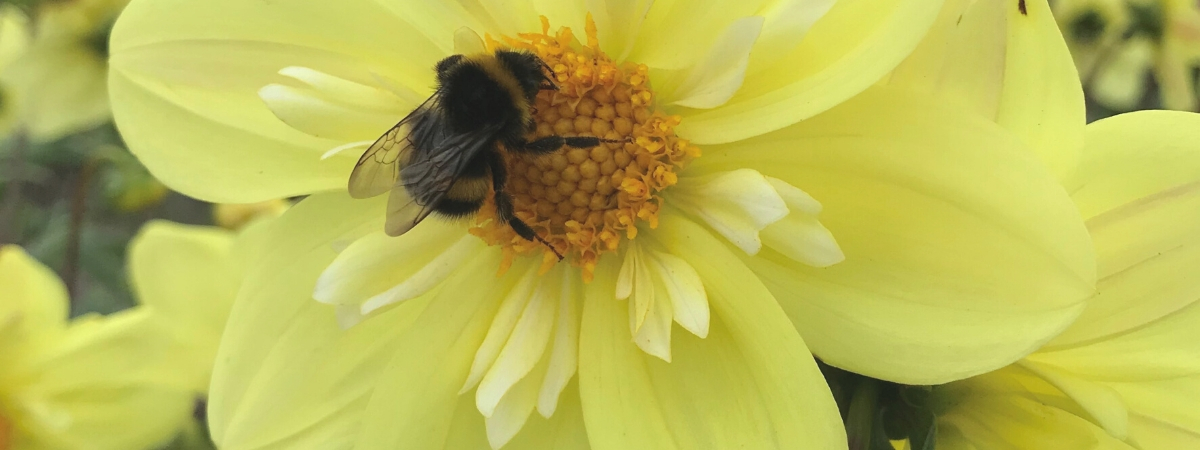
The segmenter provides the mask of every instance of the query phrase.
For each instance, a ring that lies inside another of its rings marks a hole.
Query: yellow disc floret
[[[589,280],[600,255],[617,250],[622,239],[635,239],[639,222],[655,228],[662,200],[658,193],[677,182],[676,172],[690,159],[699,156],[699,149],[673,134],[680,117],[665,115],[655,109],[646,65],[614,62],[599,49],[594,22],[587,17],[587,46],[579,46],[569,28],[563,27],[551,36],[549,23],[543,16],[541,33],[522,34],[499,42],[487,37],[488,50],[507,47],[532,51],[550,67],[557,90],[542,91],[537,97],[534,116],[538,127],[532,138],[548,136],[595,136],[614,141],[588,149],[566,148],[546,156],[530,156],[508,152],[504,153],[509,176],[507,190],[513,198],[517,216],[530,225],[553,249],[520,238],[509,226],[496,220],[494,208],[489,202],[479,213],[471,232],[492,245],[503,246],[505,257],[501,271],[506,270],[515,256],[542,253],[545,270],[558,261],[557,251],[582,270],[584,278]]]

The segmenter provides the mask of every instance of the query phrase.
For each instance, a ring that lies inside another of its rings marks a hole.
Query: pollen
[[[566,147],[550,155],[533,156],[504,152],[509,178],[506,189],[513,199],[516,216],[529,224],[546,243],[522,240],[511,228],[497,220],[491,200],[477,214],[471,233],[505,250],[500,272],[506,271],[516,256],[541,256],[544,272],[559,261],[559,254],[582,271],[584,279],[589,282],[599,257],[619,249],[623,239],[636,239],[641,223],[655,229],[662,204],[661,192],[676,183],[678,170],[701,153],[698,148],[673,133],[681,118],[657,111],[646,65],[613,62],[600,48],[594,23],[589,14],[586,24],[586,44],[578,43],[571,29],[564,26],[551,35],[549,21],[542,16],[542,32],[503,37],[501,41],[486,37],[488,51],[503,48],[525,49],[538,55],[550,69],[557,89],[540,91],[534,106],[536,130],[528,139],[550,136],[596,136],[612,141],[587,149]]]

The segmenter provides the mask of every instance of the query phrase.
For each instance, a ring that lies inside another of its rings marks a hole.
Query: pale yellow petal
[[[1131,424],[1131,434],[1130,439],[1145,449],[1170,449],[1195,448],[1200,445],[1200,433],[1194,429],[1188,429],[1166,422],[1142,416],[1134,415]]]
[[[744,26],[755,20],[748,17],[757,15],[770,2],[765,0],[718,0],[707,3],[705,8],[699,8],[692,2],[675,0],[656,0],[652,2],[613,2],[627,14],[640,13],[644,17],[637,21],[615,22],[610,27],[626,28],[618,33],[635,33],[636,39],[627,53],[614,55],[658,69],[677,70],[692,66],[705,59],[712,49],[719,47],[723,37],[731,37],[721,32],[737,28],[733,23],[742,22]],[[754,30],[751,40],[758,35],[758,30]],[[757,19],[760,28],[763,22]],[[638,12],[637,7],[645,8]],[[624,24],[637,25],[631,27]]]
[[[3,322],[0,331],[4,337],[0,343],[6,354],[27,353],[37,353],[38,348],[51,344],[64,332],[68,311],[68,298],[66,288],[54,272],[33,258],[19,247],[11,245],[0,246],[0,292],[4,292],[4,301],[0,303],[0,318]]]
[[[1189,448],[1188,446],[1172,447],[1152,446],[1157,439],[1175,440],[1194,443],[1200,442],[1200,414],[1193,401],[1200,392],[1200,376],[1193,376],[1153,381],[1142,381],[1131,383],[1107,383],[1118,392],[1130,407],[1130,438],[1135,442],[1149,448]]]
[[[493,449],[499,449],[507,444],[525,425],[532,414],[538,399],[539,387],[547,367],[546,359],[540,363],[526,376],[509,389],[499,401],[494,410],[485,416],[485,425],[489,443]]]
[[[1098,291],[1077,323],[1052,342],[1052,349],[1077,346],[1113,335],[1116,339],[1103,345],[1145,345],[1144,351],[1153,352],[1157,344],[1142,339],[1152,338],[1156,332],[1188,333],[1187,318],[1171,319],[1172,315],[1191,316],[1200,286],[1189,277],[1181,275],[1194,266],[1200,255],[1196,234],[1200,219],[1197,213],[1200,200],[1200,137],[1197,133],[1200,114],[1163,111],[1146,111],[1121,115],[1089,125],[1087,153],[1073,183],[1073,196],[1085,218],[1097,249],[1100,280]],[[1166,343],[1187,341],[1185,335],[1164,338]],[[1125,335],[1140,328],[1151,328],[1146,334]]]
[[[633,342],[641,349],[647,353],[668,362],[672,361],[671,348],[671,340],[673,324],[673,308],[662,283],[653,276],[650,268],[654,263],[648,261],[639,264],[639,269],[643,271],[642,278],[638,282],[639,286],[645,286],[645,290],[654,292],[650,296],[639,294],[634,299],[644,301],[644,310],[639,312],[630,311],[630,315],[639,314],[636,325],[631,324],[631,331],[633,335]]]
[[[1005,84],[1000,99],[997,121],[1003,127],[1013,132],[1062,180],[1076,166],[1083,143],[1083,127],[1086,122],[1082,88],[1067,49],[1046,0],[1021,0],[1016,7],[1009,6],[1006,14],[1009,22],[1005,69]]]
[[[110,74],[110,89],[116,101],[113,108],[118,127],[130,148],[158,179],[174,190],[215,203],[247,203],[334,189],[344,189],[346,180],[357,156],[342,154],[324,161],[320,155],[339,143],[308,136],[278,120],[254,92],[235,95],[177,86],[169,87],[148,78],[130,76],[115,68]]]
[[[1074,200],[1085,218],[1091,218],[1120,206],[1200,179],[1200,114],[1166,111],[1140,111],[1112,117],[1092,123],[1086,129],[1086,150],[1078,172],[1068,187]]]
[[[169,186],[193,196],[219,202],[248,202],[342,188],[356,155],[344,155],[321,162],[321,153],[340,144],[302,134],[277,119],[257,96],[257,91],[267,85],[289,80],[277,72],[286,67],[304,67],[363,84],[384,87],[379,80],[391,80],[415,92],[428,93],[432,79],[429,68],[452,51],[454,29],[478,24],[460,6],[420,2],[390,3],[356,0],[333,3],[253,2],[226,0],[195,2],[170,0],[163,2],[135,2],[125,10],[113,31],[110,88],[116,120],[132,151]],[[356,19],[331,21],[331,16]]]
[[[485,337],[475,354],[469,374],[458,394],[464,394],[477,386],[495,362],[534,294],[536,278],[526,271],[504,297],[488,329]]]
[[[528,410],[523,414],[528,415],[536,403],[537,392],[545,372],[530,374],[542,359],[550,342],[556,319],[557,297],[561,292],[561,284],[554,276],[539,281],[512,328],[511,332],[487,374],[481,380],[476,392],[476,405],[485,417],[491,417],[504,396],[525,378],[530,378],[527,394],[516,394],[517,397],[530,397],[520,402],[528,402]],[[523,277],[536,277],[536,268],[530,267]],[[516,433],[513,429],[511,434],[505,433],[510,437]]]
[[[1120,395],[1113,389],[1100,383],[1085,379],[1059,367],[1047,364],[1040,364],[1029,358],[1018,364],[1041,377],[1069,396],[1088,413],[1096,424],[1104,428],[1111,436],[1122,440],[1128,437],[1130,412]]]
[[[683,177],[669,192],[670,203],[703,221],[748,254],[756,254],[763,247],[758,233],[769,225],[782,219],[789,213],[788,206],[765,176],[754,170],[741,169],[732,171],[715,173],[697,177]]]
[[[1200,312],[1200,282],[1188,274],[1200,261],[1200,183],[1194,183],[1133,202],[1099,215],[1087,222],[1096,246],[1101,277],[1096,295],[1088,302],[1088,307],[1076,323],[1050,344],[1053,349],[1078,346],[1094,342],[1102,346],[1120,345],[1132,353],[1131,345],[1145,346],[1144,351],[1168,350],[1195,339],[1190,323]],[[1172,358],[1177,364],[1191,358]],[[1157,339],[1153,336],[1172,333]]]
[[[944,101],[958,103],[963,107],[986,118],[994,119],[998,110],[1000,94],[1003,89],[1005,71],[1008,30],[1007,9],[1013,6],[1012,2],[957,0],[948,0],[943,6],[938,18],[919,46],[889,75],[888,84],[937,95]]]
[[[736,21],[723,31],[718,39],[702,58],[690,66],[682,69],[659,82],[657,92],[662,103],[690,108],[709,109],[717,107],[728,101],[742,85],[750,58],[750,52],[762,29],[764,18],[757,16],[750,16]]]
[[[578,364],[579,332],[580,314],[583,298],[579,291],[581,282],[570,270],[563,270],[562,290],[559,294],[559,302],[552,347],[548,357],[548,366],[545,377],[542,382],[538,400],[537,408],[542,417],[551,418],[557,410],[566,387],[577,371]],[[572,394],[577,398],[577,392]]]
[[[230,232],[217,228],[182,225],[158,220],[145,226],[130,244],[128,259],[131,282],[140,303],[147,306],[172,331],[173,336],[188,353],[190,370],[197,376],[194,388],[197,392],[206,392],[219,341],[243,275],[233,256],[234,235]]]
[[[629,343],[630,337],[621,304],[612,302],[611,280],[616,277],[616,264],[601,262],[585,302],[580,346],[580,384],[589,436],[595,449],[731,447],[760,448],[845,448],[845,436],[833,402],[805,348],[768,293],[725,245],[699,226],[675,215],[665,216],[655,234],[672,253],[689,262],[703,279],[715,312],[709,334],[704,340],[685,332],[672,338],[672,363],[667,363],[648,355]]]
[[[277,219],[238,295],[223,337],[229,343],[219,349],[210,392],[208,409],[213,438],[221,448],[239,449],[292,443],[310,438],[345,443],[353,437],[345,433],[357,425],[376,376],[388,362],[386,357],[396,339],[426,306],[424,301],[407,302],[345,332],[338,326],[332,307],[311,300],[316,277],[337,257],[331,243],[359,230],[365,222],[378,224],[379,201],[354,201],[345,194],[311,195]]]
[[[707,337],[710,318],[710,311],[702,279],[685,260],[669,253],[652,251],[653,262],[651,269],[662,289],[660,301],[669,300],[672,307],[674,320],[684,329],[701,338]]]
[[[500,258],[499,252],[488,252],[468,262],[433,295],[428,307],[407,332],[389,346],[388,363],[377,379],[371,399],[363,413],[363,421],[357,444],[360,448],[440,448],[449,440],[459,398],[472,398],[458,393],[468,375],[473,357],[482,342],[500,303],[500,298],[508,292],[528,266],[514,267],[512,271],[500,278],[493,275]],[[535,387],[532,401],[536,403],[537,391]]]
[[[1029,353],[1067,326],[1082,308],[1095,283],[1095,259],[1090,239],[1075,208],[1053,175],[1016,138],[993,123],[922,97],[882,87],[874,89],[824,114],[778,132],[738,144],[710,148],[691,167],[704,173],[746,166],[795,185],[822,202],[821,221],[832,233],[845,255],[845,261],[823,269],[811,268],[767,249],[747,262],[772,290],[815,353],[830,364],[873,377],[911,384],[941,383],[999,368]]]
[[[196,395],[193,386],[195,364],[175,354],[170,329],[159,325],[149,311],[137,308],[105,317],[84,317],[76,319],[53,348],[39,355],[30,365],[34,379],[19,392],[19,396],[41,399],[40,412],[51,421],[40,420],[34,426],[71,448],[122,449],[151,447],[167,442],[191,417]]]
[[[362,108],[349,107],[329,102],[307,90],[278,84],[270,84],[259,90],[259,95],[276,117],[293,128],[315,137],[343,141],[355,141],[376,138],[395,124],[404,114],[383,115],[366,111]]]
[[[466,259],[482,248],[482,242],[476,238],[472,239],[462,228],[431,220],[424,226],[418,227],[410,234],[400,237],[391,237],[382,232],[376,232],[360,238],[343,250],[318,279],[313,295],[316,300],[334,305],[359,305],[361,314],[366,315],[386,306],[418,297],[437,286]]]
[[[649,10],[658,3],[654,0],[585,0],[582,5],[592,14],[596,25],[599,42],[606,53],[619,60],[626,59],[643,42],[653,42],[643,39],[639,43],[639,33],[646,25],[646,21]],[[573,30],[584,30],[584,22],[576,16],[559,17],[561,23],[569,24]],[[539,5],[549,2],[561,3],[577,3],[552,0],[538,0]],[[538,10],[550,12],[543,6]],[[563,4],[556,7],[563,8]]]
[[[943,433],[958,434],[962,438],[949,440],[974,447],[946,447],[956,450],[967,448],[988,449],[1055,450],[1134,450],[1131,446],[1108,435],[1099,427],[1078,416],[1054,407],[1016,396],[998,396],[971,399],[958,404],[954,413],[939,417],[938,448],[942,448]]]
[[[527,420],[519,433],[503,447],[503,450],[541,450],[545,449],[582,450],[589,450],[588,434],[583,422],[577,383],[570,383],[563,394],[563,401],[558,411],[549,419],[534,415]],[[485,433],[485,421],[475,408],[473,399],[469,396],[460,396],[444,441],[424,448],[452,450],[492,450]]]
[[[782,128],[820,113],[863,91],[893,69],[919,42],[937,15],[942,0],[862,0],[838,2],[810,28],[798,45],[782,53],[762,56],[775,60],[773,67],[747,75],[739,92],[722,107],[710,110],[682,110],[683,121],[677,129],[678,134],[699,144],[712,144],[736,141]]]
[[[782,180],[768,177],[768,181],[788,206],[790,213],[780,221],[770,224],[760,232],[759,236],[764,245],[796,261],[815,267],[824,267],[841,262],[845,257],[832,234],[818,219],[818,215],[822,208],[820,203],[803,191]]]
[[[587,409],[597,411],[584,415],[592,447],[599,449],[622,449],[640,446],[665,450],[680,449],[663,414],[663,409],[656,397],[655,388],[645,370],[646,355],[632,343],[632,337],[627,324],[627,308],[612,300],[615,296],[611,287],[617,276],[618,264],[611,258],[600,260],[594,273],[595,277],[589,289],[585,290],[580,338],[579,381],[581,399]]]
[[[890,79],[891,84],[937,95],[944,100],[995,121],[1016,134],[1060,177],[1066,176],[1077,164],[1085,119],[1083,92],[1069,53],[1045,0],[1028,0],[1019,4],[1014,2],[954,0],[947,3],[933,29],[913,54],[897,68]]]

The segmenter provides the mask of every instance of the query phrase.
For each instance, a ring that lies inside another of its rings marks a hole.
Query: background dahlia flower
[[[0,72],[0,80],[13,95],[6,101],[12,101],[21,121],[34,141],[50,141],[66,135],[96,127],[108,121],[111,116],[107,86],[108,37],[113,24],[128,0],[73,0],[45,2],[37,7],[35,17],[20,31],[27,35],[27,47]],[[20,15],[14,11],[9,14]]]
[[[168,442],[178,431],[178,425],[191,416],[193,395],[186,387],[187,373],[179,369],[168,332],[144,307],[106,316],[87,315],[68,320],[67,290],[54,273],[14,246],[0,247],[0,365],[0,448],[7,450],[64,449],[114,450],[149,449]]]

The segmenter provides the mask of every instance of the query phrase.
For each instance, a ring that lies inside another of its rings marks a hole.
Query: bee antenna
[[[535,234],[535,239],[544,245],[552,251],[557,257],[559,261],[563,261],[564,257],[560,252],[547,241],[540,236]]]

